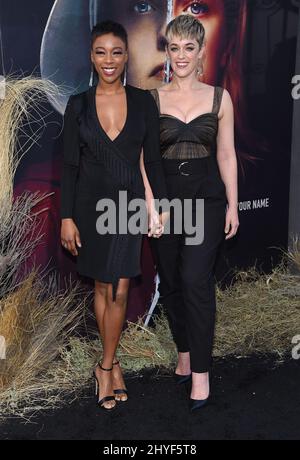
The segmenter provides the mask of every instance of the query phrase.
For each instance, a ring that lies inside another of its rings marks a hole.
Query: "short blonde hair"
[[[204,43],[205,37],[205,31],[204,27],[200,21],[192,15],[188,14],[181,14],[171,21],[168,25],[166,31],[166,36],[168,43],[172,37],[177,36],[181,38],[185,38],[194,39],[198,42],[201,50]]]

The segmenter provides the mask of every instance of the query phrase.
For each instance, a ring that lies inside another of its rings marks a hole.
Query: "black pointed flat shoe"
[[[198,410],[206,405],[207,405],[209,397],[208,399],[200,400],[190,399],[190,411],[193,412],[197,410]]]
[[[193,374],[181,375],[174,373],[174,379],[176,383],[177,384],[179,385],[187,383],[190,381],[191,381],[192,375]]]

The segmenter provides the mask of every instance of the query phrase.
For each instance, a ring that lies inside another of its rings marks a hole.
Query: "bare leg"
[[[103,321],[104,315],[104,314],[107,302],[108,290],[108,285],[107,283],[103,283],[99,281],[95,281],[95,288],[94,305],[94,309],[97,323],[100,334],[102,345],[103,347],[104,327]]]
[[[179,375],[187,375],[191,374],[190,359],[190,353],[188,352],[184,352],[186,353],[179,352],[178,355],[178,362],[177,367],[175,373]]]
[[[106,309],[104,317],[105,331],[109,332],[111,339],[112,337],[111,344],[112,349],[109,355],[109,350],[107,350],[108,358],[108,361],[112,355],[114,359],[122,330],[124,324],[128,297],[129,281],[128,279],[120,279],[116,297],[116,301],[115,305],[111,300],[108,304],[109,308]],[[113,389],[126,389],[120,365],[114,365],[112,373],[113,379]],[[120,400],[124,401],[128,399],[125,393],[120,395],[116,395],[116,400]],[[112,289],[109,294],[109,298],[112,299]],[[114,327],[108,329],[109,325]]]
[[[115,301],[112,300],[112,285],[110,284],[97,282],[95,293],[95,312],[102,339],[103,347],[102,367],[107,368],[111,368],[119,341],[125,318],[128,294],[129,283],[129,279],[121,279],[119,282]],[[119,379],[115,383],[116,377],[113,382],[113,373],[103,371],[98,365],[95,372],[100,384],[100,389],[99,400],[108,395],[113,395],[113,389],[116,384],[122,384],[122,388],[125,388],[121,372],[119,366],[115,366],[114,375],[119,375]],[[110,401],[103,404],[105,407],[110,408],[114,406],[116,402]]]
[[[192,376],[192,384],[191,399],[202,400],[207,399],[209,395],[210,390],[209,385],[209,373],[194,373],[193,371]]]
[[[116,295],[116,301],[112,301],[112,285],[108,284],[108,293],[106,306],[103,317],[103,324],[104,334],[103,341],[104,343],[103,358],[102,362],[104,367],[111,367],[112,365],[116,350],[118,346],[122,330],[124,324],[127,304],[129,281],[128,279],[121,279],[120,278]]]

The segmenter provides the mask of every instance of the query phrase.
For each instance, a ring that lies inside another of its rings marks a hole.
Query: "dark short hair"
[[[124,43],[126,47],[127,50],[128,46],[128,37],[127,32],[123,26],[119,23],[110,20],[106,20],[96,24],[93,28],[91,34],[91,46],[93,46],[94,41],[99,37],[108,34],[112,34],[115,36],[120,38]]]
[[[200,21],[195,17],[189,14],[181,14],[171,21],[168,25],[166,31],[166,35],[168,42],[172,36],[177,36],[181,38],[195,39],[199,44],[200,50],[202,47],[204,42],[205,36],[205,31],[204,27]]]

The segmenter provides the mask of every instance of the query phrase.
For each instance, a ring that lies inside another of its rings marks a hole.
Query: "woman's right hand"
[[[81,242],[79,231],[73,220],[74,219],[62,219],[61,230],[61,242],[62,246],[66,249],[74,256],[78,256],[77,246],[81,248],[82,247]]]

